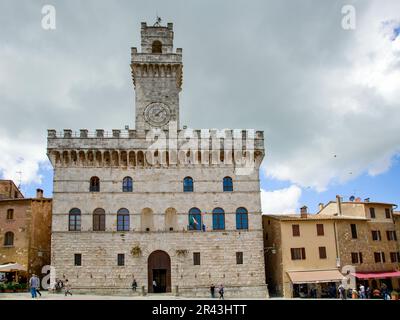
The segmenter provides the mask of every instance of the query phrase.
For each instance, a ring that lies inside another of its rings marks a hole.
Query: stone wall
[[[227,295],[238,296],[243,292],[243,296],[266,297],[267,293],[265,282],[262,240],[262,230],[253,231],[173,232],[148,233],[144,232],[52,232],[52,264],[56,269],[56,277],[66,276],[74,289],[79,289],[84,292],[107,292],[111,290],[117,290],[128,293],[134,275],[140,288],[144,285],[146,293],[148,280],[147,261],[150,254],[156,250],[162,250],[168,253],[171,259],[171,285],[173,292],[178,285],[180,294],[191,296],[209,296],[209,286],[213,283],[217,285],[223,284],[228,288]],[[193,265],[193,252],[201,252],[201,265]],[[74,266],[74,253],[82,253],[82,266]],[[125,266],[117,266],[117,253],[125,254]],[[131,249],[137,245],[142,249],[139,257],[131,255]],[[243,264],[236,264],[236,252],[243,252]]]
[[[271,248],[275,245],[275,254],[269,249],[265,251],[266,271],[266,278],[268,285],[270,293],[280,296],[284,295],[283,278],[282,251],[282,235],[280,222],[278,220],[270,218],[264,215],[262,218],[263,219],[264,235],[264,240],[265,248]]]
[[[0,201],[0,264],[12,262],[20,263],[26,267],[28,267],[29,239],[29,229],[28,227],[30,222],[31,212],[30,200],[26,199],[22,200],[6,200]],[[4,246],[4,239],[6,232],[13,232],[14,236],[14,246]],[[7,209],[14,209],[13,219],[9,220],[7,218]]]
[[[373,272],[390,271],[399,268],[399,263],[390,263],[390,252],[398,252],[398,245],[396,241],[388,241],[386,235],[386,230],[395,230],[395,226],[391,220],[384,222],[357,221],[338,221],[337,224],[340,262],[342,267],[346,265],[352,265],[351,252],[362,252],[363,264],[355,264],[356,271],[361,272]],[[375,263],[374,252],[385,252],[386,263]],[[372,241],[372,230],[380,230],[382,239],[381,241]],[[356,224],[357,228],[357,239],[352,239],[350,224]]]

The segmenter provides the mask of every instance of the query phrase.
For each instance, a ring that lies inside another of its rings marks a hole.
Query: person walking
[[[215,285],[213,284],[211,284],[210,288],[211,298],[215,298]]]
[[[68,294],[72,296],[71,289],[71,287],[69,283],[68,279],[66,279],[64,284],[65,296],[69,295]]]
[[[39,280],[35,274],[32,274],[31,279],[30,277],[29,282],[30,290],[32,298],[33,299],[37,298],[37,288],[39,285]]]
[[[153,293],[156,293],[157,288],[157,284],[155,280],[154,279],[152,284],[153,286]]]
[[[366,299],[371,299],[371,288],[368,286],[366,290]]]
[[[344,284],[340,284],[339,288],[338,286],[339,295],[340,299],[345,300],[346,298],[346,294],[345,290],[346,291],[343,285]]]
[[[360,298],[362,299],[366,299],[366,294],[364,285],[361,284],[359,288],[360,288]]]
[[[135,293],[137,288],[137,283],[135,278],[134,277],[132,284],[132,289]]]
[[[224,288],[222,284],[221,283],[219,290],[219,295],[220,295],[219,299],[224,299]]]

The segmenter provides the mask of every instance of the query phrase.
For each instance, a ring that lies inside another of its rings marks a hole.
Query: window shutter
[[[293,248],[289,249],[291,250],[291,259],[294,260],[295,260],[295,249]]]
[[[359,252],[359,263],[363,263],[363,261],[362,252]]]
[[[301,248],[302,255],[302,259],[306,259],[306,257],[305,248]]]

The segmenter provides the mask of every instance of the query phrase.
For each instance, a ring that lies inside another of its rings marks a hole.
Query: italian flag
[[[196,224],[197,226],[198,223],[194,217],[195,216],[191,216],[190,223],[191,224]]]

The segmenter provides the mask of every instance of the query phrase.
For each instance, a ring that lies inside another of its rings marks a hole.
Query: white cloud
[[[393,38],[393,27],[400,25],[395,20],[391,21],[394,12],[400,12],[400,3],[385,5],[375,2],[370,5],[368,9],[358,15],[357,29],[350,35],[351,39],[343,49],[343,61],[339,64],[334,60],[330,63],[310,68],[307,81],[308,88],[304,91],[300,106],[304,111],[303,119],[298,119],[301,124],[297,125],[298,137],[293,140],[299,143],[290,150],[284,150],[271,156],[263,165],[267,176],[277,179],[290,181],[305,187],[312,187],[319,191],[325,191],[330,183],[337,181],[343,183],[365,172],[371,175],[381,174],[389,169],[392,163],[391,159],[400,152],[400,138],[399,134],[400,120],[400,37]],[[308,137],[303,136],[308,130]],[[343,33],[343,38],[349,35]]]
[[[46,153],[40,144],[27,137],[21,138],[15,137],[11,138],[2,133],[0,141],[0,177],[11,179],[18,184],[20,177],[23,184],[28,183],[41,183],[42,178],[39,172],[39,165],[47,163],[47,158]]]
[[[302,192],[300,187],[294,185],[290,186],[290,187],[273,191],[269,191],[261,190],[261,196],[262,210],[263,214],[281,214],[292,213],[298,212],[299,204],[299,200]]]

